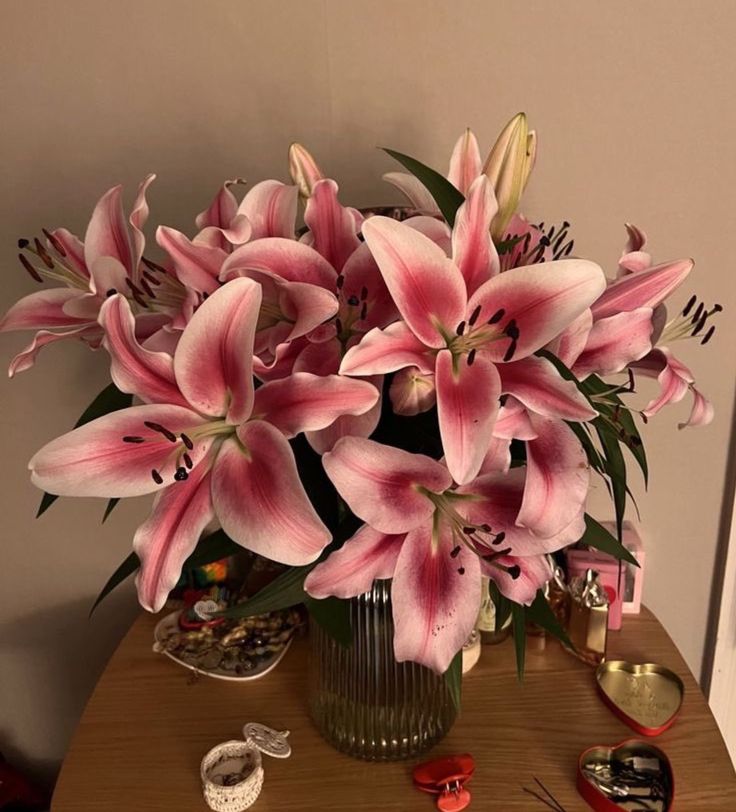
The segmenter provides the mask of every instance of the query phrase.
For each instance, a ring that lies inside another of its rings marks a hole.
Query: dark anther
[[[52,269],[54,268],[54,263],[52,259],[38,238],[34,238],[34,244],[38,255],[46,266],[47,268]]]
[[[363,286],[361,290],[360,299],[364,301],[365,300],[367,299],[368,295],[368,290],[366,286]]]
[[[697,296],[693,294],[688,301],[682,312],[682,316],[687,316],[694,306],[697,301]]]
[[[503,362],[509,362],[513,357],[516,351],[517,346],[516,339],[512,339],[508,348],[503,358]]]
[[[468,366],[472,366],[474,362],[476,355],[476,350],[474,347],[469,353],[467,358],[467,362]]]
[[[338,290],[342,288],[344,284],[344,276],[341,274],[337,276],[336,282],[336,286]]]
[[[185,481],[189,475],[187,471],[184,467],[178,467],[174,475],[174,479],[177,481]]]
[[[504,330],[504,333],[514,340],[518,339],[519,335],[519,330],[515,319],[511,319],[506,326]]]
[[[701,341],[701,345],[704,345],[708,343],[712,336],[715,331],[715,324],[709,328],[709,329]]]
[[[182,458],[187,468],[191,470],[193,467],[193,462],[189,454],[188,453],[184,453]]]
[[[360,301],[357,296],[353,295],[351,295],[348,299],[347,301],[350,306],[358,306],[360,302]]]
[[[152,469],[151,474],[152,477],[155,483],[159,485],[163,483],[163,479],[160,474],[156,469]]]
[[[26,256],[21,253],[17,255],[19,259],[24,268],[35,281],[39,282],[43,282],[43,278],[41,276],[31,263],[26,257]]]
[[[471,327],[475,324],[479,317],[481,310],[481,305],[478,305],[474,310],[468,320],[468,323]]]
[[[502,531],[497,534],[492,542],[492,544],[496,545],[502,543],[505,539],[505,533],[506,532]]]
[[[132,292],[134,294],[142,295],[143,291],[136,285],[133,282],[130,278],[126,276],[125,279],[126,284]]]
[[[182,433],[180,436],[182,441],[186,447],[187,449],[191,450],[195,447],[192,441],[186,434]]]
[[[114,288],[111,288],[106,291],[106,297],[110,297],[115,295],[118,291]]]
[[[490,325],[498,323],[503,318],[505,314],[505,310],[502,308],[495,313],[491,316],[487,323]]]
[[[28,239],[20,238],[17,243],[19,249],[22,250],[28,247],[29,243]]]
[[[492,529],[490,525],[486,523],[485,523],[481,525],[481,529],[486,533],[490,533]]]
[[[462,548],[458,545],[451,551],[450,555],[452,558],[456,558],[459,554]]]
[[[366,319],[368,307],[367,302],[364,302],[361,309],[360,313],[360,317],[361,321]]]
[[[712,309],[712,313],[721,312],[723,311],[723,306],[717,303],[715,304],[714,304]]]
[[[49,232],[45,227],[42,231],[44,235],[52,246],[62,257],[66,257],[66,252],[63,246],[59,240],[50,232]]]
[[[550,239],[548,236],[544,235],[540,238],[539,243],[539,245],[544,247],[548,247],[550,244]]]
[[[463,527],[463,534],[470,536],[475,532],[476,528],[473,526],[467,526]]]
[[[456,329],[456,334],[460,336],[464,334],[466,323],[465,321],[461,321],[458,325]]]
[[[703,312],[703,313],[696,325],[692,333],[692,336],[697,336],[702,330],[706,323],[708,316],[708,312]]]
[[[142,276],[140,280],[139,279],[140,284],[144,291],[150,298],[155,299],[156,297],[151,287],[148,283],[146,279]]]
[[[158,264],[142,256],[141,260],[146,267],[150,270],[156,272],[163,273],[167,273],[165,268]]]
[[[460,575],[464,575],[465,573],[465,569],[464,567],[460,567],[457,571]]]
[[[153,274],[148,271],[142,271],[142,275],[149,283],[153,285],[158,286],[162,284],[161,280],[157,279]]]
[[[694,324],[699,320],[703,311],[703,304],[701,301],[696,309],[691,320],[691,323]]]
[[[125,436],[121,439],[126,443],[139,444],[145,442],[144,438],[139,436]]]
[[[162,434],[165,438],[171,442],[176,442],[177,439],[175,434],[168,429],[164,427],[157,423],[150,421],[144,421],[144,425],[151,430]]]
[[[520,565],[513,565],[508,568],[507,572],[513,580],[518,579],[521,573]]]

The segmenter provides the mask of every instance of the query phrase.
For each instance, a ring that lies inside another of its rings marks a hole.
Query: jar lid
[[[287,740],[290,731],[277,731],[259,723],[251,722],[244,725],[243,730],[244,739],[262,752],[274,758],[288,758],[291,754],[291,748]]]

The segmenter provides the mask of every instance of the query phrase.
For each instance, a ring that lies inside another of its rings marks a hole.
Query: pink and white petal
[[[84,256],[84,245],[78,237],[65,228],[59,228],[51,231],[55,243],[61,246],[63,253],[56,250],[53,243],[49,240],[47,243],[48,248],[63,257],[63,262],[81,277],[89,280],[89,272],[87,268]]]
[[[612,282],[592,306],[593,317],[597,320],[624,311],[629,311],[643,307],[653,308],[664,301],[688,276],[694,265],[692,259],[683,259],[654,266],[622,277]]]
[[[294,238],[295,224],[297,210],[298,190],[296,186],[284,184],[275,180],[265,180],[252,187],[244,197],[238,209],[238,214],[245,215],[252,225],[252,240],[270,237]]]
[[[501,391],[505,394],[510,394],[532,411],[543,416],[560,418],[571,421],[586,421],[594,419],[598,414],[574,382],[563,379],[551,362],[545,358],[530,356],[521,360],[499,365],[498,370],[501,377]]]
[[[285,280],[302,282],[318,285],[332,292],[336,289],[337,274],[329,262],[312,248],[293,239],[275,238],[263,238],[246,244],[236,249],[223,264],[220,277],[224,281],[244,275],[251,271],[265,272],[279,277]]]
[[[398,318],[398,312],[376,262],[366,244],[361,244],[348,259],[343,269],[343,282],[340,292],[340,298],[345,304],[353,295],[360,303],[355,310],[365,310],[365,318],[359,318],[354,323],[354,328],[366,333],[370,328],[387,326]]]
[[[237,213],[238,203],[230,188],[238,180],[227,180],[222,185],[208,207],[197,215],[195,219],[196,226],[200,231],[195,240],[206,241],[215,247],[227,249],[227,241],[223,235],[223,230],[228,229],[235,218]],[[206,232],[212,239],[205,239],[202,232]]]
[[[340,273],[348,259],[360,244],[356,231],[355,219],[349,210],[340,205],[337,197],[338,187],[332,179],[323,179],[315,183],[305,208],[304,220],[311,234],[313,248],[329,262]]]
[[[633,251],[623,255],[619,261],[619,266],[617,276],[619,278],[626,275],[643,271],[652,266],[652,258],[649,253],[642,251]]]
[[[537,593],[552,576],[552,572],[549,564],[544,554],[535,556],[517,557],[507,556],[499,558],[495,563],[501,566],[484,563],[482,567],[483,573],[493,580],[502,595],[520,604],[531,605],[535,598]],[[518,568],[518,576],[514,579],[505,569]]]
[[[479,471],[491,442],[494,424],[498,413],[501,384],[499,374],[494,364],[482,353],[477,356],[472,366],[468,364],[466,357],[454,358],[449,350],[443,350],[437,355],[435,375],[439,428],[447,466],[457,484],[463,484],[473,479]]]
[[[346,598],[357,596],[369,590],[376,579],[387,579],[393,576],[400,550],[405,534],[392,535],[379,532],[364,524],[341,548],[334,552],[324,561],[318,564],[309,574],[304,583],[304,590],[314,598],[321,599],[331,596]]]
[[[444,465],[424,455],[415,454],[359,437],[345,437],[338,441],[333,450],[323,456],[323,465],[332,482],[355,514],[376,529],[388,533],[408,532],[423,522],[428,522],[434,511],[434,503],[420,491],[419,486],[434,493],[442,493],[452,485],[452,479]]]
[[[641,251],[646,246],[647,238],[645,231],[630,223],[626,223],[625,226],[627,233],[627,242],[624,249],[624,254]]]
[[[249,219],[243,215],[236,215],[233,219],[229,228],[223,229],[212,226],[206,227],[196,234],[192,242],[222,249],[226,252],[230,250],[231,246],[236,246],[248,242],[252,236],[252,229]]]
[[[129,218],[130,230],[132,240],[131,263],[130,271],[133,282],[137,282],[139,265],[145,246],[145,237],[142,230],[149,217],[149,208],[146,198],[146,193],[149,186],[156,178],[156,174],[148,174],[139,186]]]
[[[293,341],[278,345],[275,350],[272,359],[263,360],[255,355],[253,359],[253,373],[261,381],[277,380],[290,375],[293,371],[297,371],[294,366],[301,353],[309,346],[309,341],[303,337]],[[314,372],[315,370],[310,369],[298,371],[309,371]]]
[[[86,298],[89,294],[77,289],[61,288],[51,288],[34,292],[23,297],[10,308],[0,322],[0,332],[5,332],[21,330],[58,328],[78,326],[88,323],[95,319],[77,317],[65,311],[66,305],[79,299]]]
[[[424,215],[417,215],[403,220],[403,224],[416,230],[423,234],[434,242],[442,249],[446,256],[451,257],[452,253],[452,234],[451,230],[446,222],[434,216]]]
[[[563,421],[532,415],[530,420],[539,437],[527,442],[527,473],[523,500],[517,519],[519,525],[528,528],[537,535],[546,538],[558,534],[578,516],[587,497],[590,473],[585,452],[576,436]]]
[[[454,333],[458,325],[465,317],[467,299],[464,280],[458,269],[434,242],[417,231],[389,218],[374,215],[363,224],[363,234],[378,265],[399,311],[416,336],[429,347],[438,348],[445,346],[443,333]]]
[[[498,206],[491,182],[484,174],[474,180],[465,201],[458,210],[452,234],[452,254],[454,262],[460,270],[466,282],[468,295],[472,295],[483,283],[500,272],[499,258],[491,236],[490,223],[498,210]]]
[[[689,427],[703,426],[711,423],[714,417],[714,409],[712,403],[702,395],[702,393],[693,386],[690,386],[693,396],[693,403],[690,415],[685,422],[678,423],[678,429],[683,429]]]
[[[289,171],[293,181],[299,190],[299,194],[305,199],[309,197],[315,184],[325,176],[323,172],[310,152],[302,145],[295,142],[290,145],[289,152]]]
[[[90,293],[87,293],[71,298],[62,305],[63,312],[75,319],[86,321],[96,321],[98,317],[101,305],[104,300],[96,294]]]
[[[497,473],[501,473],[505,474],[510,471],[511,459],[511,455],[510,450],[511,440],[494,436],[491,440],[490,445],[482,464],[479,473],[479,478],[486,474]],[[499,420],[500,416],[501,411],[499,411]]]
[[[363,375],[382,374],[395,371],[413,365],[425,373],[433,373],[434,361],[428,348],[417,338],[405,322],[401,321],[390,325],[384,329],[373,329],[363,336],[359,343],[348,350],[344,357],[340,366],[340,373],[347,375]]]
[[[357,415],[364,414],[376,404],[379,394],[375,386],[365,381],[338,375],[317,376],[307,372],[297,372],[286,378],[266,383],[256,390],[253,408],[253,419],[264,420],[277,427],[286,437],[291,438],[304,431],[313,431],[325,428],[342,415],[348,414]]]
[[[578,379],[583,380],[591,374],[605,375],[620,372],[633,362],[641,359],[652,349],[653,311],[647,306],[635,310],[621,313],[596,320],[589,334],[586,346],[571,369]]]
[[[423,374],[417,367],[408,367],[398,371],[394,376],[389,391],[394,413],[404,416],[411,416],[428,411],[436,404],[436,394],[434,373]]]
[[[394,626],[394,653],[397,661],[414,661],[426,666],[438,673],[444,673],[469,636],[476,622],[481,592],[480,563],[478,557],[463,545],[459,545],[459,552],[452,556],[456,545],[445,523],[440,523],[437,533],[433,533],[432,522],[428,522],[406,535],[398,557],[391,588]]]
[[[482,172],[482,161],[477,140],[473,132],[468,127],[457,141],[453,149],[449,166],[448,179],[464,196],[468,196],[473,183]]]
[[[332,538],[311,504],[301,483],[291,447],[279,430],[267,423],[257,420],[245,423],[238,428],[238,437],[225,440],[216,458],[212,474],[212,496],[216,514],[224,530],[234,541],[264,557],[288,565],[301,565],[314,561]]]
[[[194,550],[203,532],[214,517],[210,489],[210,462],[206,461],[194,468],[186,480],[169,485],[157,495],[152,511],[146,521],[138,527],[133,540],[133,549],[141,561],[136,580],[139,602],[147,611],[156,612],[162,610],[169,593],[179,580],[184,562]]]
[[[498,336],[486,345],[485,349],[495,361],[502,361],[510,347],[510,341],[504,337],[502,331],[511,320],[515,322],[519,334],[513,359],[519,359],[531,354],[557,336],[598,298],[605,286],[605,278],[599,266],[586,260],[572,259],[549,262],[511,269],[494,277],[484,284],[471,296],[468,306],[468,313],[473,313],[477,307],[482,307],[476,322],[481,325],[493,317],[497,318]]]
[[[648,377],[657,377],[660,388],[660,394],[649,402],[643,411],[644,416],[651,417],[662,409],[666,404],[680,402],[694,382],[694,378],[689,368],[673,356],[667,347],[660,347],[654,349],[640,361],[636,362],[632,367]]]
[[[532,424],[529,412],[521,403],[512,396],[508,396],[503,406],[500,408],[493,432],[495,438],[509,441],[514,439],[523,440],[534,440],[538,435]]]
[[[156,232],[156,240],[160,247],[165,250],[173,262],[176,276],[183,284],[199,292],[210,294],[219,287],[218,280],[219,274],[227,255],[221,248],[195,243],[190,240],[182,233],[172,228],[160,225]]]
[[[546,348],[564,364],[571,369],[578,358],[585,348],[588,340],[588,336],[593,326],[593,318],[589,307],[570,323],[563,332],[549,343]]]
[[[100,297],[111,294],[111,292],[124,292],[128,290],[128,285],[126,281],[129,272],[117,258],[101,256],[92,261],[89,265],[90,278],[89,287],[90,292]]]
[[[340,366],[342,345],[334,335],[331,339],[317,343],[306,342],[304,348],[300,351],[293,364],[293,373],[306,372],[322,376],[337,374]]]
[[[182,443],[172,443],[161,433],[145,425],[153,422],[178,436],[184,433],[193,440],[194,448],[188,452],[196,467],[213,443],[211,438],[196,440],[196,429],[206,423],[204,419],[189,409],[173,405],[143,405],[123,409],[94,420],[48,443],[29,461],[32,483],[48,492],[64,496],[128,497],[155,492],[173,482],[175,472],[180,466],[179,456],[187,450]],[[123,437],[142,438],[142,442],[124,442]],[[154,479],[153,470],[158,473],[159,482]]]
[[[332,450],[337,442],[344,437],[369,437],[375,430],[380,419],[382,404],[380,396],[374,405],[367,411],[359,415],[345,415],[341,416],[326,428],[316,431],[305,432],[306,439],[315,452],[321,455]],[[383,376],[372,376],[367,379],[380,392],[382,388]]]
[[[214,292],[197,310],[182,334],[174,358],[174,367],[177,384],[189,403],[200,412],[215,417],[225,417],[230,424],[238,424],[249,417],[253,404],[253,351],[255,331],[262,297],[260,284],[244,278],[232,280]]]
[[[49,344],[66,339],[80,339],[85,340],[102,336],[102,331],[96,323],[84,325],[67,330],[54,332],[43,330],[39,331],[28,345],[10,361],[8,375],[11,379],[15,374],[28,370],[34,365],[38,354],[42,348]]]
[[[334,294],[317,285],[299,282],[283,282],[279,285],[281,292],[279,297],[281,310],[284,316],[290,323],[291,327],[286,340],[292,340],[308,333],[336,314],[338,310],[338,300]]]
[[[441,215],[440,210],[431,194],[418,178],[413,175],[402,172],[388,172],[383,175],[382,179],[398,189],[409,201],[416,210],[431,215]]]
[[[100,199],[96,205],[86,231],[84,245],[85,263],[91,274],[94,263],[102,257],[116,259],[122,266],[126,275],[133,271],[133,251],[128,230],[128,225],[125,220],[122,205],[122,186],[118,185],[107,191]]]
[[[111,378],[121,391],[135,394],[146,402],[172,404],[188,407],[189,405],[180,392],[174,375],[173,360],[170,354],[144,349],[135,337],[135,320],[127,300],[119,294],[105,300],[100,311],[99,322],[105,332],[103,344],[111,356]]]

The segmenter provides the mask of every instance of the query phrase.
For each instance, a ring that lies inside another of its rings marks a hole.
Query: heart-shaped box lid
[[[646,809],[652,812],[672,812],[675,795],[675,780],[668,757],[662,750],[645,741],[630,739],[612,747],[601,745],[592,747],[584,751],[579,758],[577,774],[577,790],[591,808],[597,812],[623,812]]]
[[[680,711],[684,693],[684,683],[675,673],[664,667],[654,663],[636,664],[621,660],[609,660],[600,664],[596,671],[596,680],[599,692],[604,701],[619,718],[640,735],[657,736],[672,725]]]

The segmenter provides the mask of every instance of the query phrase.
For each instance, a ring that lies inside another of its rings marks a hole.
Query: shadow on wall
[[[132,591],[128,588],[110,596],[90,620],[88,616],[95,595],[28,614],[0,625],[0,749],[7,761],[44,787],[51,788],[55,782],[63,756],[89,696],[107,661],[138,611]],[[11,702],[14,717],[24,719],[23,729],[8,733],[6,721]],[[33,749],[39,756],[33,760],[28,759],[23,752]],[[11,691],[4,686],[22,686]]]

